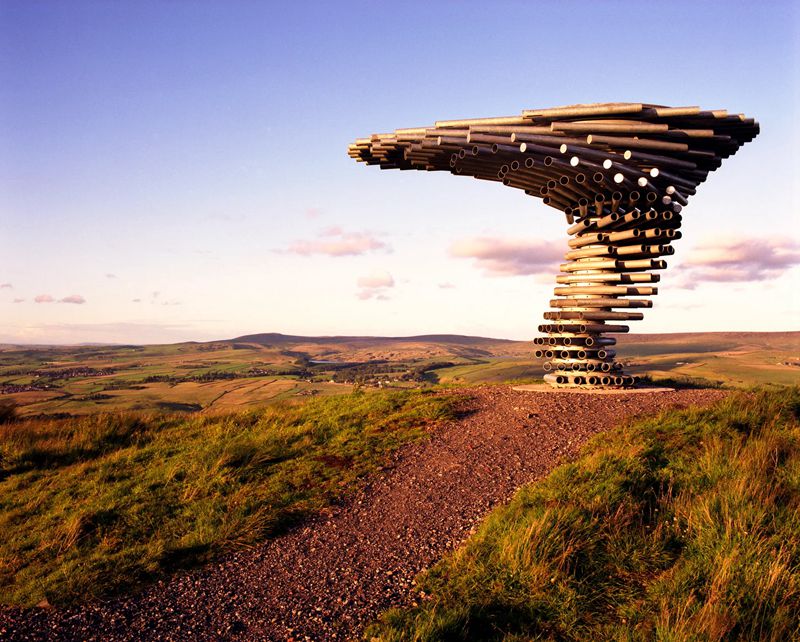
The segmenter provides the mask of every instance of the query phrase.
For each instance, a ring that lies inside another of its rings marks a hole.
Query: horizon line
[[[98,342],[87,341],[74,343],[22,342],[12,342],[0,341],[0,347],[69,347],[135,346],[158,346],[165,345],[221,343],[242,340],[246,337],[255,337],[261,335],[273,335],[279,337],[290,337],[300,339],[375,339],[394,340],[436,337],[453,337],[522,343],[532,342],[533,338],[529,339],[509,339],[500,337],[442,332],[436,333],[401,335],[358,335],[336,334],[305,335],[287,334],[280,332],[255,332],[234,337],[206,340],[195,340],[191,339],[168,342]],[[614,333],[623,336],[668,336],[691,335],[726,334],[800,334],[800,330],[712,330],[710,331],[646,332]]]

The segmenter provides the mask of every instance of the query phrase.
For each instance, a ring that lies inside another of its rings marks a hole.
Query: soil
[[[463,417],[434,429],[431,438],[399,449],[383,469],[371,476],[343,502],[284,535],[200,569],[168,577],[136,594],[75,608],[3,608],[0,612],[0,640],[358,640],[364,627],[389,607],[413,604],[420,597],[414,582],[415,576],[464,541],[492,508],[509,500],[518,487],[542,477],[579,448],[592,435],[611,428],[627,418],[636,418],[666,409],[709,404],[728,394],[720,390],[693,389],[639,394],[597,395],[515,391],[502,385],[458,390]]]

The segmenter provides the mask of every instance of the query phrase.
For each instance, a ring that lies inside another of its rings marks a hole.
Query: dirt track
[[[341,640],[357,638],[362,628],[386,608],[415,600],[413,577],[467,537],[472,527],[493,507],[508,500],[517,487],[543,476],[595,433],[614,427],[621,416],[642,416],[665,408],[712,403],[727,393],[716,390],[686,390],[653,394],[593,395],[517,392],[503,386],[464,390],[464,418],[438,428],[430,440],[409,446],[396,453],[390,465],[373,477],[347,501],[288,534],[194,572],[181,574],[147,588],[143,593],[79,609],[6,609],[0,612],[0,640]]]

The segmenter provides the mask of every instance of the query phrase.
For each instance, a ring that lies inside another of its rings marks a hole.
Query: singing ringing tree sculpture
[[[568,224],[569,246],[544,323],[538,329],[547,336],[535,339],[537,357],[545,357],[546,382],[558,387],[629,387],[636,382],[615,359],[615,338],[606,335],[628,332],[627,322],[644,318],[639,309],[652,307],[651,295],[657,295],[658,271],[668,267],[663,257],[673,254],[672,242],[680,238],[681,211],[699,184],[729,156],[758,134],[760,125],[751,118],[721,110],[706,111],[696,107],[669,107],[639,103],[603,103],[523,111],[521,116],[438,121],[433,126],[403,129],[356,140],[347,151],[357,161],[386,168],[440,171],[498,182],[540,198],[546,204],[564,212]]]

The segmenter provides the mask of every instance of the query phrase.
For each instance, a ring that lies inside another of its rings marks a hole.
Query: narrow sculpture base
[[[512,390],[526,392],[553,393],[590,394],[599,395],[609,395],[640,394],[666,392],[674,392],[675,388],[663,387],[619,388],[589,388],[567,387],[553,387],[548,384],[529,384],[512,387]]]

